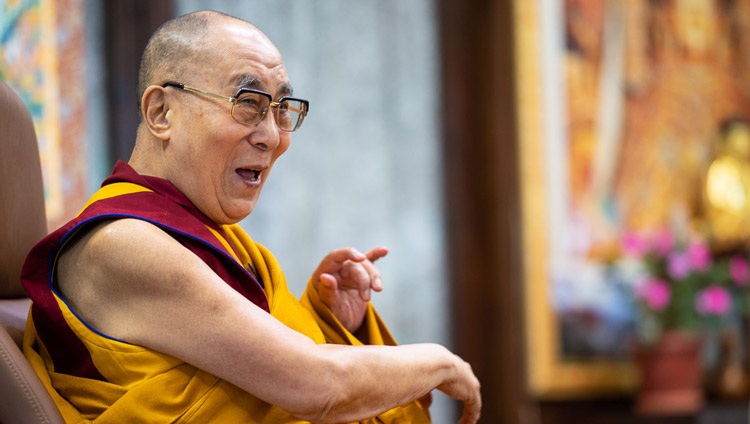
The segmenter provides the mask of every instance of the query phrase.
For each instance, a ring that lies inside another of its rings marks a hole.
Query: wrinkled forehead
[[[205,77],[224,88],[230,88],[237,89],[243,87],[253,88],[266,91],[272,94],[289,95],[292,91],[281,53],[265,34],[255,27],[245,23],[232,23],[217,25],[207,38],[205,45],[206,59],[198,71],[203,73]]]

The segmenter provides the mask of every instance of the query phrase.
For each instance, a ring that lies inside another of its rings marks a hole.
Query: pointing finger
[[[365,255],[370,262],[374,262],[383,257],[387,255],[389,251],[387,247],[382,246],[378,246],[368,251]]]

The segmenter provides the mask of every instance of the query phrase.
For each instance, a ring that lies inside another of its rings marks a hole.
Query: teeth
[[[248,180],[252,182],[257,182],[260,178],[261,173],[259,170],[245,169],[238,169],[236,172],[243,178]]]

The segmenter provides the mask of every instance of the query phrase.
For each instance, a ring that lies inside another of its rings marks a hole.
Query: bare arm
[[[95,327],[106,334],[180,358],[304,419],[330,421],[350,421],[367,418],[420,397],[437,387],[465,404],[464,423],[476,422],[481,406],[478,382],[466,363],[439,345],[425,344],[394,347],[380,346],[358,347],[314,344],[310,339],[290,329],[231,289],[197,257],[157,227],[139,220],[118,220],[93,229],[68,249],[61,258],[58,269],[60,290],[80,315]]]

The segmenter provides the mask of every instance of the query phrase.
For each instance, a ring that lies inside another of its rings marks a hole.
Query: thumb
[[[336,279],[333,275],[326,273],[322,273],[319,278],[320,285],[327,290],[336,291],[338,283]]]

